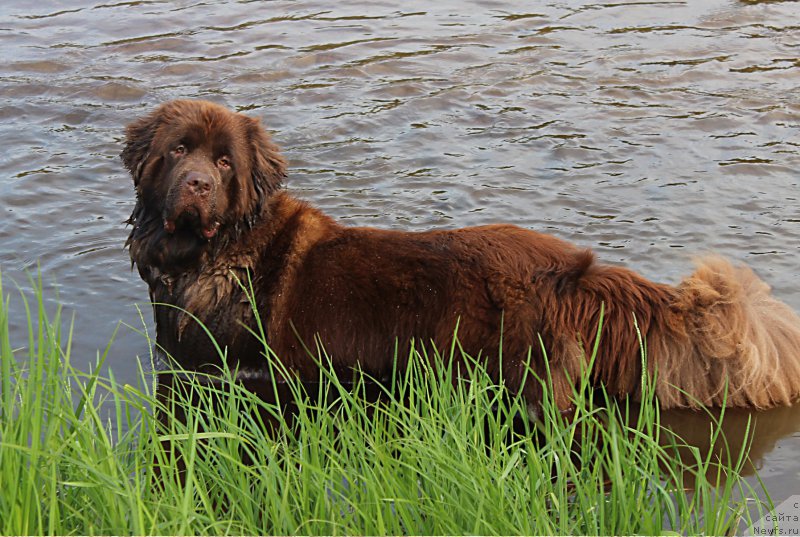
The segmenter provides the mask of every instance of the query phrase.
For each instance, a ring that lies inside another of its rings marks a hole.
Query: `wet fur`
[[[615,395],[639,395],[642,359],[634,318],[648,346],[648,369],[658,373],[657,395],[664,407],[690,407],[698,404],[764,408],[794,402],[800,394],[800,317],[770,294],[769,287],[748,269],[719,258],[700,259],[696,272],[675,287],[651,282],[631,270],[597,263],[593,254],[554,237],[506,224],[450,230],[407,232],[344,226],[280,189],[286,163],[257,121],[205,101],[173,101],[130,125],[122,157],[135,182],[137,197],[128,244],[132,260],[149,286],[152,302],[178,307],[155,306],[158,345],[187,368],[201,370],[222,364],[206,334],[183,309],[200,319],[226,348],[228,364],[258,371],[264,364],[262,345],[247,331],[257,323],[239,282],[251,275],[257,307],[271,348],[287,367],[308,381],[318,377],[317,367],[304,348],[319,341],[343,375],[357,365],[378,378],[390,372],[397,342],[402,360],[411,339],[449,349],[457,323],[459,343],[470,356],[481,356],[494,376],[501,374],[512,391],[522,390],[532,406],[542,399],[541,385],[533,380],[523,383],[528,354],[533,372],[545,376],[545,359],[538,338],[548,351],[555,401],[568,409],[574,384],[595,339],[603,304],[606,317],[592,378]],[[234,157],[235,180],[220,190],[226,209],[218,235],[205,242],[189,226],[167,234],[161,220],[166,191],[175,179],[163,163],[170,142],[186,133],[207,141],[223,140]]]

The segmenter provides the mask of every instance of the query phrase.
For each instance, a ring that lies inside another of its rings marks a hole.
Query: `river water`
[[[609,2],[417,1],[101,1],[28,2],[5,0],[0,5],[0,137],[0,264],[5,294],[18,304],[15,287],[29,289],[26,275],[41,268],[51,306],[57,298],[74,317],[73,361],[79,366],[93,362],[119,323],[152,330],[146,290],[122,248],[134,190],[118,159],[124,125],[160,102],[175,98],[207,98],[263,119],[291,162],[289,189],[348,223],[418,230],[505,221],[545,231],[596,249],[602,260],[630,266],[655,279],[674,283],[691,268],[691,256],[710,251],[749,263],[792,306],[799,309],[800,214],[797,201],[800,164],[800,2],[718,0]],[[800,410],[780,409],[756,415],[755,464],[776,501],[800,492]],[[135,329],[121,328],[108,362],[122,382],[137,378],[137,356],[147,356],[147,342]],[[17,315],[12,327],[18,346],[25,342]],[[671,420],[701,429],[692,419],[677,413]],[[144,325],[135,305],[143,307]]]

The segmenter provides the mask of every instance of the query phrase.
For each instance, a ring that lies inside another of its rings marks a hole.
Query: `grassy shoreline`
[[[644,403],[637,406],[578,395],[575,418],[566,420],[546,398],[538,426],[529,422],[523,401],[509,397],[474,360],[470,382],[451,382],[450,353],[430,355],[424,348],[413,352],[410,366],[384,394],[378,406],[357,395],[367,389],[361,377],[353,390],[331,377],[314,397],[297,397],[296,420],[287,424],[277,406],[258,398],[227,378],[215,384],[186,382],[185,400],[193,401],[183,421],[155,419],[152,375],[140,372],[140,388],[119,384],[110,372],[105,379],[97,373],[109,350],[100,355],[94,372],[79,371],[70,363],[71,330],[64,330],[60,312],[47,317],[40,282],[31,298],[20,296],[29,326],[27,341],[10,341],[9,298],[0,288],[0,481],[5,484],[0,499],[0,534],[330,534],[701,534],[730,534],[749,516],[747,501],[757,496],[741,476],[747,453],[734,453],[725,463],[689,447],[690,459],[676,457],[677,446],[665,441],[651,384],[644,379]],[[718,426],[710,432],[723,443]]]

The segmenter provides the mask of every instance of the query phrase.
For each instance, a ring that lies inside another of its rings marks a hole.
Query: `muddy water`
[[[256,2],[80,1],[40,3],[4,0],[0,6],[0,264],[6,294],[39,265],[48,288],[75,317],[74,356],[79,365],[91,362],[120,322],[151,330],[146,288],[129,268],[123,221],[132,209],[132,187],[118,160],[122,126],[157,103],[177,97],[207,97],[263,119],[291,161],[290,189],[349,223],[413,229],[507,221],[549,232],[597,249],[602,259],[635,267],[650,277],[673,282],[689,269],[691,255],[710,250],[751,264],[794,308],[800,308],[798,183],[800,170],[800,3],[725,0],[603,3],[490,1],[322,2],[315,0]],[[776,499],[800,492],[800,411],[781,409],[757,416],[756,464]],[[148,354],[143,336],[123,327],[115,342],[109,362],[121,380],[134,379],[138,355]],[[672,421],[697,429],[696,421],[677,414]],[[135,304],[145,305],[145,325],[139,320]]]

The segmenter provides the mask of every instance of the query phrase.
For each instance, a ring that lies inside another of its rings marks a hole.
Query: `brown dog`
[[[527,363],[538,376],[546,376],[544,348],[552,371],[554,396],[561,409],[569,407],[574,382],[593,345],[603,304],[606,318],[591,379],[616,395],[637,395],[641,377],[640,348],[634,318],[647,344],[648,369],[658,372],[657,393],[663,407],[727,404],[761,408],[790,403],[800,397],[800,317],[769,294],[769,288],[748,269],[717,258],[703,259],[695,273],[676,287],[651,282],[629,270],[596,263],[592,253],[550,236],[506,224],[417,233],[344,226],[281,189],[286,164],[258,121],[209,102],[181,100],[167,103],[128,126],[122,158],[135,183],[137,201],[129,222],[133,226],[127,245],[154,303],[174,305],[155,307],[158,346],[190,370],[223,363],[195,316],[227,350],[227,364],[256,371],[264,367],[263,347],[250,332],[257,322],[241,286],[250,277],[269,346],[287,368],[308,381],[319,377],[317,365],[305,350],[319,340],[338,371],[346,371],[357,365],[378,378],[390,372],[397,342],[399,359],[406,357],[409,341],[433,342],[440,350],[449,348],[457,324],[459,344],[472,356],[482,356],[491,374],[501,375],[512,390],[521,391],[534,408],[542,395],[539,381],[523,382]]]

